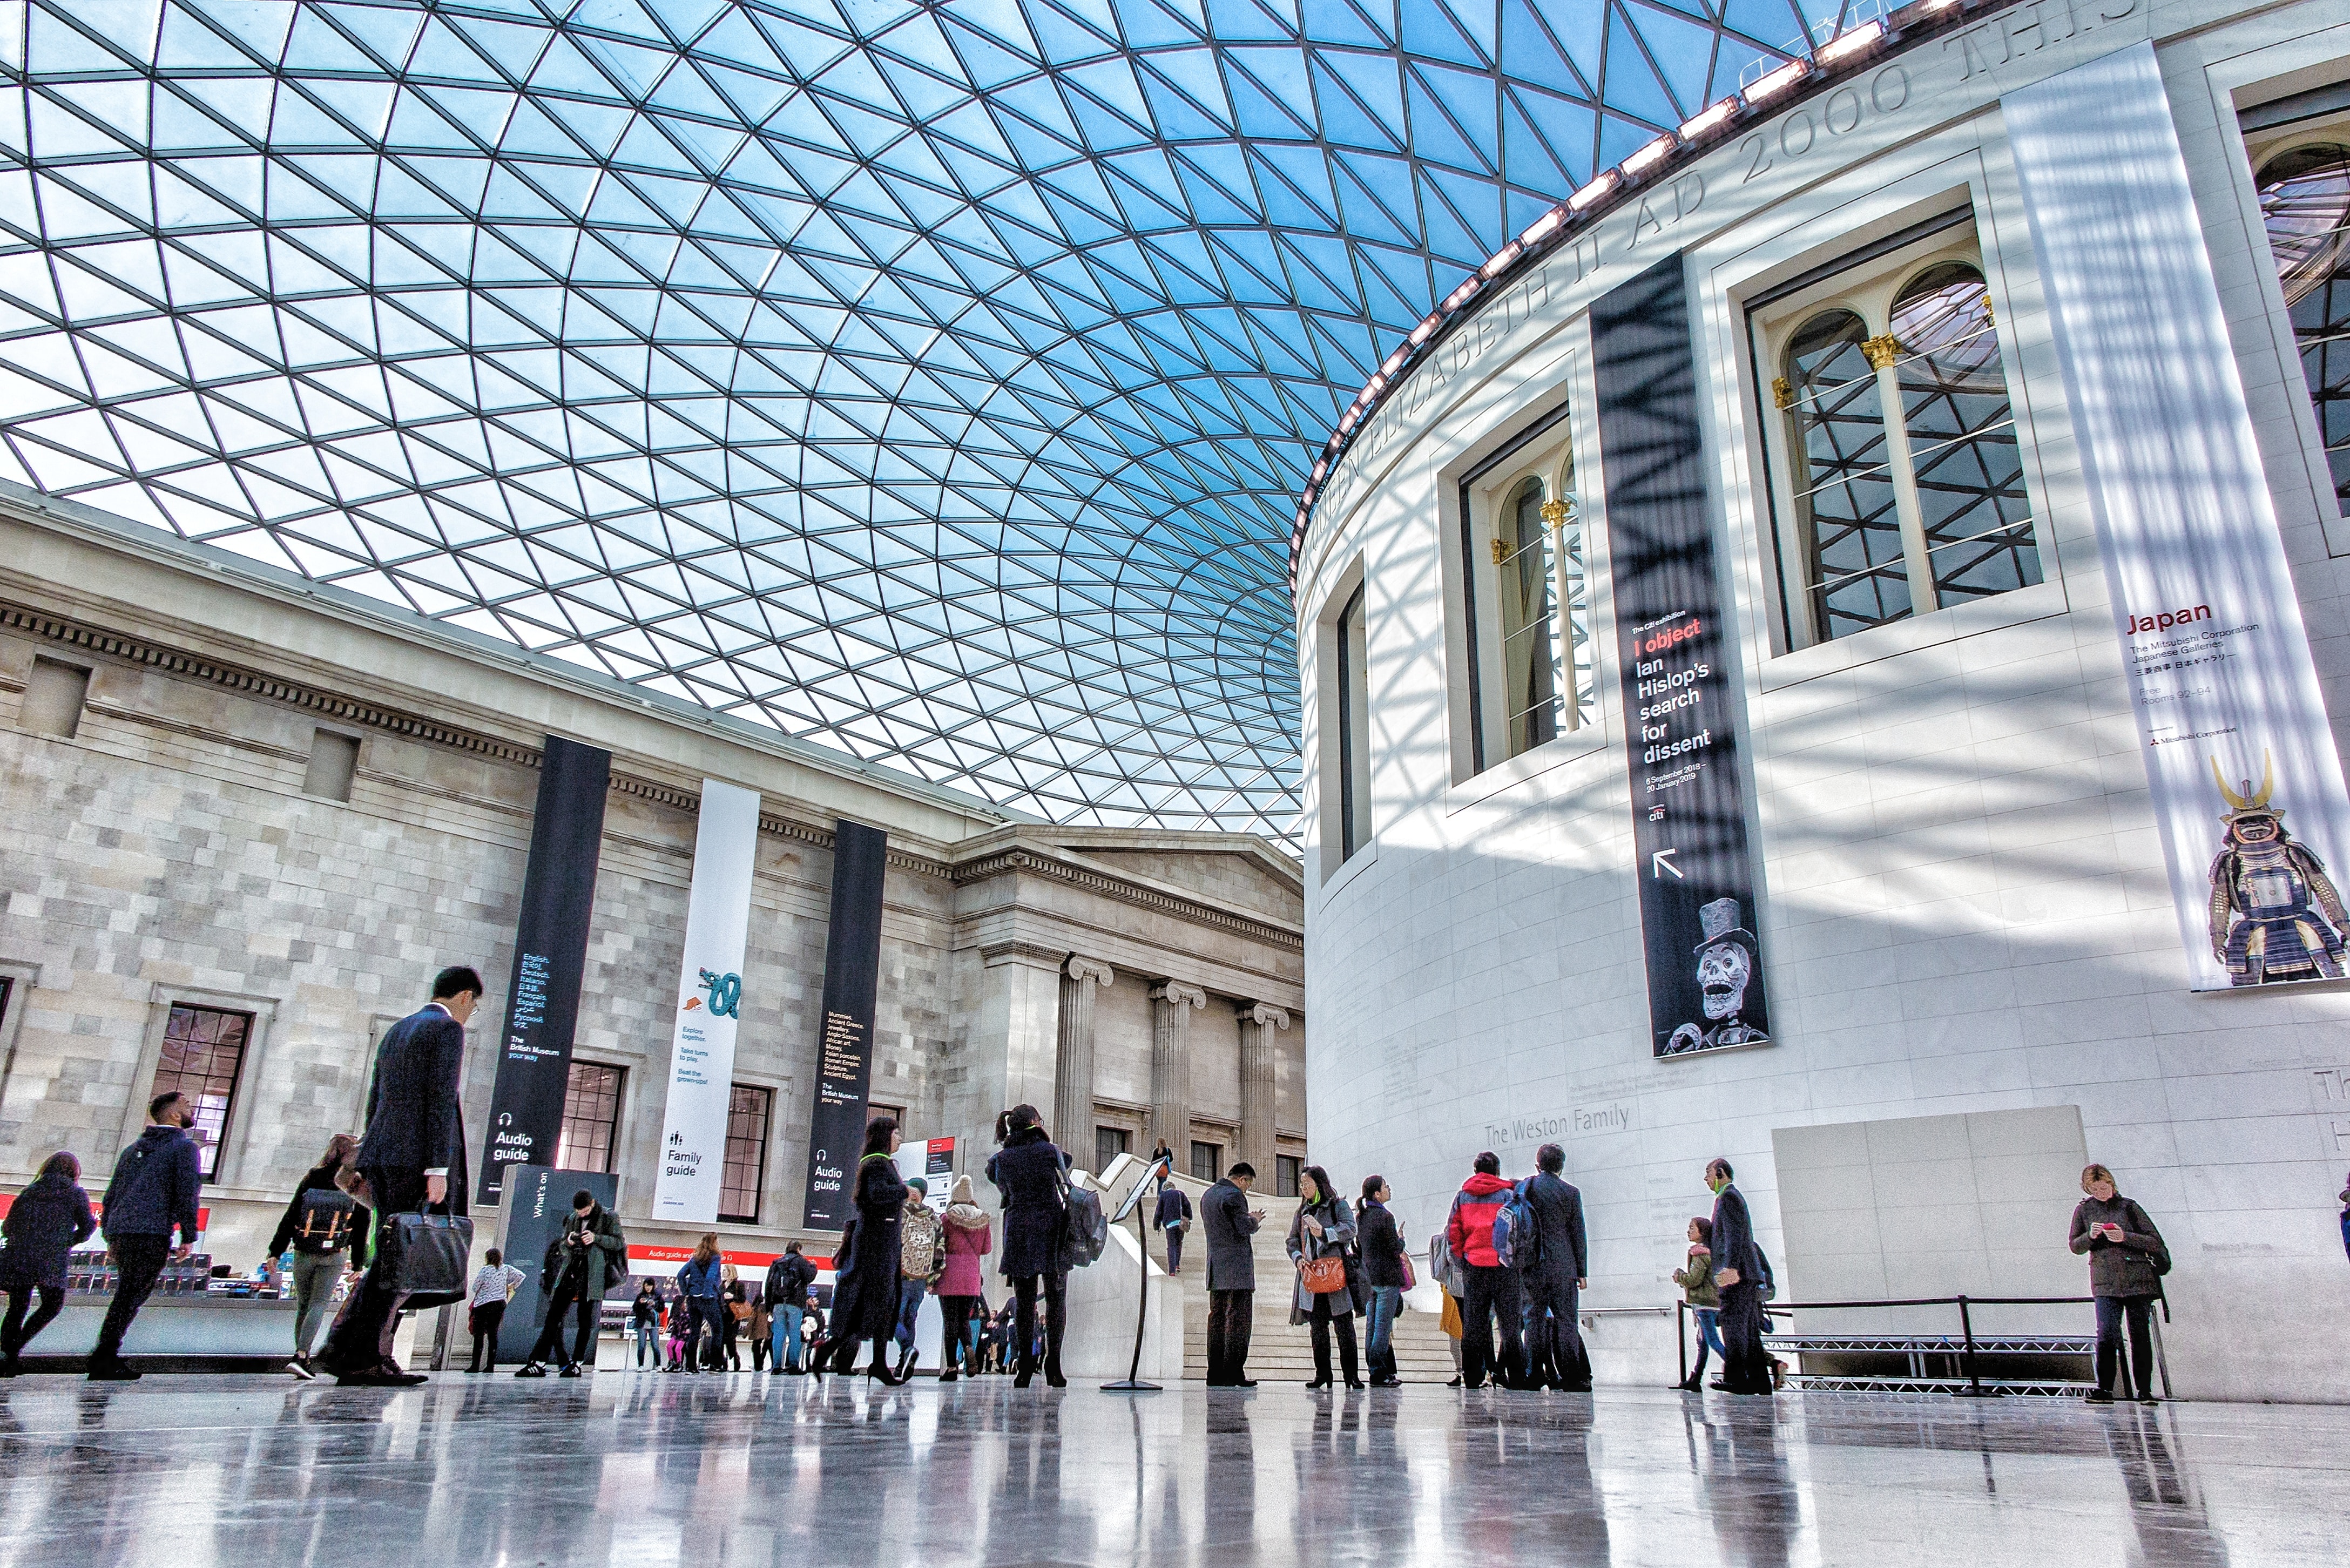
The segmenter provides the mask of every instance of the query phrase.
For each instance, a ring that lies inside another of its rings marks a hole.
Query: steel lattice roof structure
[[[1285,552],[1306,474],[1359,389],[1466,276],[1597,172],[1850,18],[1771,0],[16,0],[0,13],[0,475],[1059,822],[1294,834],[1300,720]]]

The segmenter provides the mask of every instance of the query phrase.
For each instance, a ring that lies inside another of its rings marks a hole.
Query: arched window
[[[1784,382],[1795,470],[1795,507],[1805,561],[1804,585],[1821,639],[1832,639],[1909,615],[1911,604],[1880,389],[1866,351],[1867,330],[1860,315],[1840,308],[1822,312],[1801,326],[1786,348]]]
[[[1937,605],[2011,590],[2042,580],[2014,424],[1984,279],[1976,267],[1948,261],[1928,267],[1900,290],[1890,313],[1889,328],[1899,350],[1893,366]]]
[[[1557,680],[1550,562],[1543,509],[1546,492],[1540,477],[1529,477],[1513,492],[1503,519],[1499,566],[1503,661],[1511,755],[1515,755],[1556,737],[1558,727]]]
[[[2290,149],[2270,159],[2257,176],[2261,208],[2316,414],[2338,506],[2350,517],[2350,147],[2337,142],[2317,142]]]

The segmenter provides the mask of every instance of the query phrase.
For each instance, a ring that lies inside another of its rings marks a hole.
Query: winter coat
[[[1582,1201],[1578,1189],[1555,1174],[1540,1170],[1526,1182],[1526,1200],[1534,1215],[1538,1243],[1535,1263],[1524,1272],[1530,1280],[1539,1279],[1555,1293],[1560,1292],[1589,1275],[1587,1239]]]
[[[675,1281],[685,1296],[714,1303],[721,1298],[723,1292],[723,1253],[714,1253],[706,1263],[698,1264],[690,1258],[678,1272]]]
[[[564,1231],[550,1242],[544,1258],[540,1286],[543,1292],[553,1293],[563,1274],[583,1252],[588,1254],[585,1293],[599,1297],[628,1274],[624,1236],[616,1216],[598,1204],[583,1222],[576,1213],[566,1212]],[[584,1225],[594,1232],[594,1241],[586,1248],[579,1247],[570,1239]]]
[[[779,1304],[804,1307],[809,1288],[816,1279],[817,1270],[803,1254],[787,1253],[771,1262],[763,1284],[763,1299],[771,1311]]]
[[[1712,1261],[1710,1251],[1693,1245],[1687,1257],[1685,1267],[1672,1272],[1673,1282],[1683,1286],[1686,1301],[1693,1307],[1711,1310],[1719,1308],[1719,1294],[1713,1281]]]
[[[1357,1214],[1357,1245],[1365,1283],[1373,1289],[1403,1287],[1406,1253],[1399,1225],[1390,1210],[1375,1200],[1365,1200]]]
[[[140,1138],[121,1151],[104,1199],[102,1227],[107,1238],[171,1236],[176,1225],[182,1245],[193,1245],[198,1236],[198,1197],[201,1182],[198,1147],[192,1138],[179,1127],[161,1124],[146,1127]]]
[[[920,1202],[910,1202],[903,1207],[900,1220],[901,1233],[900,1245],[901,1274],[905,1279],[927,1282],[935,1276],[944,1262],[940,1248],[941,1223],[939,1216]]]
[[[978,1297],[983,1294],[983,1268],[981,1260],[993,1251],[993,1230],[991,1219],[975,1204],[951,1204],[944,1213],[946,1267],[933,1291],[941,1297]]]
[[[271,1239],[265,1256],[273,1258],[281,1257],[291,1244],[301,1221],[304,1194],[315,1189],[338,1190],[335,1179],[341,1166],[338,1159],[312,1168],[299,1183]],[[371,1220],[370,1212],[365,1206],[353,1204],[344,1246],[352,1250],[355,1261],[366,1250],[361,1240],[368,1235]]]
[[[1501,1266],[1492,1241],[1493,1223],[1513,1186],[1496,1174],[1473,1173],[1454,1199],[1445,1231],[1455,1260],[1469,1267],[1492,1268]]]
[[[902,1226],[908,1188],[889,1155],[875,1154],[861,1158],[852,1189],[858,1221],[852,1261],[840,1283],[846,1287],[847,1306],[837,1293],[834,1317],[836,1337],[853,1340],[887,1338],[894,1334],[899,1315]]]
[[[2089,1255],[2093,1295],[2100,1297],[2153,1296],[2162,1294],[2161,1275],[2169,1262],[2167,1247],[2153,1221],[2135,1201],[2116,1194],[2108,1203],[2086,1197],[2075,1207],[2071,1225],[2070,1251]],[[2118,1244],[2091,1231],[2097,1224],[2116,1224],[2124,1234]]]
[[[1192,1206],[1187,1195],[1179,1188],[1171,1184],[1163,1185],[1158,1197],[1154,1213],[1153,1229],[1162,1232],[1178,1224],[1187,1231],[1194,1216]]]
[[[1060,1188],[1070,1158],[1051,1141],[1042,1127],[1031,1127],[1015,1130],[989,1160],[986,1176],[1001,1191],[1005,1222],[999,1272],[1012,1280],[1050,1273],[1066,1273],[1067,1264],[1062,1254],[1061,1238],[1066,1203]]]
[[[1344,1259],[1352,1250],[1357,1232],[1355,1216],[1336,1195],[1326,1195],[1312,1205],[1301,1204],[1292,1222],[1284,1248],[1295,1264],[1333,1255]],[[1311,1314],[1315,1296],[1305,1289],[1302,1272],[1294,1281],[1294,1314]],[[1326,1294],[1332,1316],[1350,1315],[1354,1307],[1349,1291],[1342,1290]],[[1323,1225],[1323,1233],[1318,1239],[1305,1230],[1305,1221],[1309,1216]]]
[[[1717,1289],[1760,1289],[1762,1272],[1758,1264],[1750,1212],[1742,1193],[1732,1185],[1726,1185],[1720,1190],[1711,1220],[1711,1249]],[[1723,1285],[1718,1275],[1725,1269],[1735,1270],[1740,1277],[1736,1285]]]
[[[1252,1291],[1255,1288],[1253,1237],[1262,1223],[1250,1213],[1248,1194],[1226,1178],[1211,1185],[1201,1202],[1202,1224],[1208,1251],[1207,1284],[1211,1291]]]
[[[23,1290],[40,1285],[61,1291],[67,1287],[68,1253],[94,1232],[96,1228],[86,1189],[61,1174],[39,1178],[17,1195],[0,1226],[5,1247],[0,1249],[0,1289]]]

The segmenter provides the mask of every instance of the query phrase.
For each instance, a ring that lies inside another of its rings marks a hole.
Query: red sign
[[[198,1230],[200,1234],[209,1228],[209,1207],[199,1206],[198,1214]],[[0,1194],[0,1219],[4,1219],[12,1208],[15,1195]],[[93,1199],[90,1205],[93,1217],[102,1220],[103,1202]]]
[[[694,1248],[680,1245],[630,1244],[626,1251],[631,1272],[642,1275],[670,1275],[692,1257]],[[739,1272],[764,1271],[783,1253],[725,1249],[721,1251],[722,1262],[734,1265]],[[832,1257],[807,1253],[807,1260],[822,1273],[832,1270]]]

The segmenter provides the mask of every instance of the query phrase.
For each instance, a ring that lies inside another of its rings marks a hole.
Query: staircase
[[[1257,1285],[1247,1369],[1249,1376],[1262,1382],[1305,1382],[1315,1376],[1310,1327],[1289,1323],[1295,1272],[1286,1253],[1286,1237],[1300,1200],[1250,1193],[1249,1205],[1266,1215],[1253,1240]],[[1207,1316],[1206,1246],[1200,1209],[1209,1183],[1178,1175],[1169,1180],[1190,1197],[1195,1216],[1176,1276],[1184,1285],[1184,1378],[1202,1382],[1207,1373]],[[1391,1334],[1399,1376],[1408,1382],[1446,1383],[1457,1372],[1437,1314],[1412,1310],[1408,1303]],[[1141,1160],[1124,1155],[1104,1173],[1106,1212],[1115,1213],[1145,1170]],[[1152,1262],[1163,1272],[1166,1260],[1164,1235],[1153,1232],[1149,1243]],[[1359,1317],[1355,1322],[1359,1357],[1367,1344],[1367,1321]],[[1332,1352],[1333,1376],[1343,1372],[1334,1331]],[[1156,1197],[1144,1198],[1146,1220]],[[1364,1364],[1359,1374],[1367,1381],[1369,1370]]]

